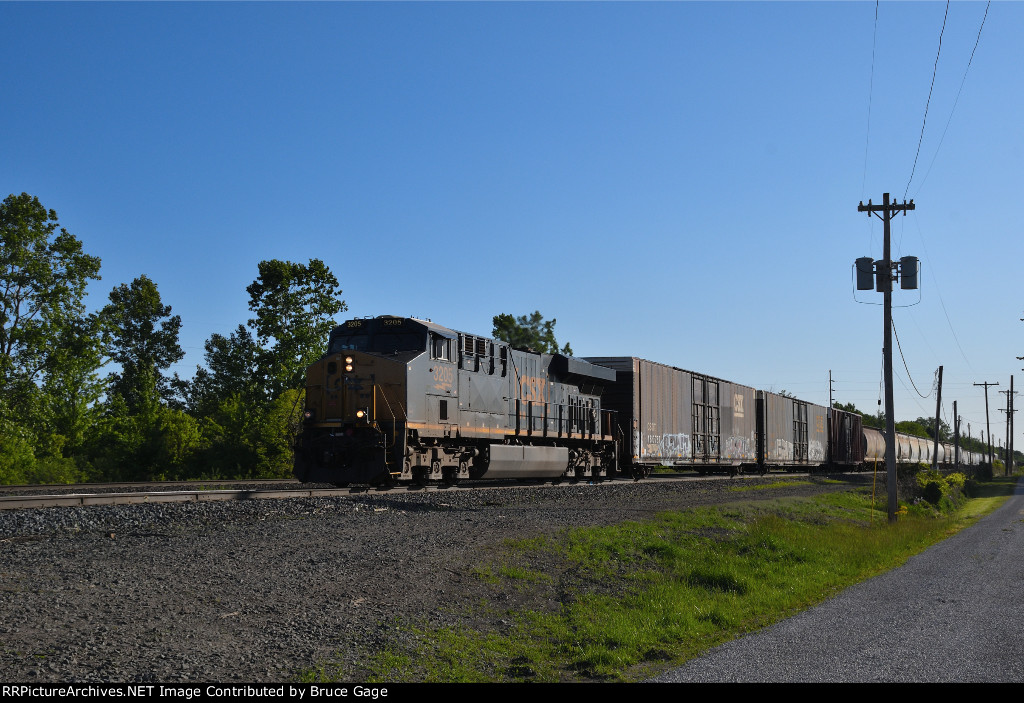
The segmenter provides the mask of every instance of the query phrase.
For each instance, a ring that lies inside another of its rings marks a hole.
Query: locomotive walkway
[[[973,526],[912,558],[904,566],[848,589],[826,603],[766,629],[721,646],[675,670],[659,676],[654,682],[1024,682],[1024,599],[1018,589],[1024,581],[1024,479],[1005,505]]]

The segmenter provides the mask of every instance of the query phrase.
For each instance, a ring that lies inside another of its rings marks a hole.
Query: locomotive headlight
[[[360,419],[363,419],[366,415],[366,411],[363,409],[358,409],[356,412],[356,417]]]
[[[346,372],[352,372],[353,370],[353,365],[351,364],[346,364],[345,369]]]
[[[354,360],[353,357],[349,356],[348,355],[345,359],[345,363],[348,364],[352,364]]]

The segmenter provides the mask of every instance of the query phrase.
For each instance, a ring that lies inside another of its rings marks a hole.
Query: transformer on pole
[[[891,260],[890,222],[893,215],[902,211],[905,217],[906,211],[916,209],[913,200],[890,204],[889,193],[884,193],[882,205],[873,205],[870,199],[866,206],[861,202],[858,207],[858,212],[867,212],[869,217],[874,214],[884,221],[884,238],[883,259],[873,262],[870,257],[859,258],[856,263],[858,289],[867,290],[871,288],[871,277],[867,272],[873,269],[875,289],[884,294],[884,305],[883,324],[884,328],[883,357],[886,417],[886,449],[885,454],[887,473],[888,513],[889,522],[895,522],[898,506],[896,464],[896,445],[893,391],[892,360],[892,285],[895,270],[899,269],[904,275],[901,280],[901,285],[905,290],[910,282],[916,289],[918,268],[916,257],[903,257],[898,265]],[[871,269],[867,267],[871,261]]]

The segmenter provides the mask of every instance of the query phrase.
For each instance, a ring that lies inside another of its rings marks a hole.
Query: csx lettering
[[[522,400],[540,402],[545,401],[545,392],[546,380],[541,378],[525,376],[521,380],[520,396]]]

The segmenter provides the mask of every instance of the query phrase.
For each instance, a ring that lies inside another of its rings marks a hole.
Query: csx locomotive
[[[308,369],[304,426],[296,446],[295,473],[300,480],[335,483],[384,483],[399,480],[422,484],[435,479],[451,484],[466,478],[511,478],[608,477],[616,474],[616,450],[609,413],[601,410],[601,388],[615,379],[615,371],[571,357],[515,349],[500,341],[457,332],[428,321],[390,316],[350,320],[332,330],[327,354]]]
[[[514,348],[503,342],[455,331],[425,320],[384,316],[350,320],[332,330],[327,354],[307,369],[305,417],[295,450],[295,474],[300,480],[338,484],[442,481],[449,484],[472,478],[582,478],[643,477],[658,465],[689,467],[699,471],[767,471],[774,467],[858,469],[884,457],[885,439],[879,431],[861,427],[861,416],[634,357],[575,358]],[[930,461],[928,440],[897,435],[898,462]],[[939,462],[953,463],[954,447],[940,444]],[[961,451],[959,463],[979,463],[981,456]]]

